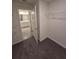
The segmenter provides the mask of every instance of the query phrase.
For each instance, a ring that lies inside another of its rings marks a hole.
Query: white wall
[[[47,15],[48,7],[47,9],[48,3],[42,0],[39,0],[39,19],[40,31],[40,41],[41,41],[47,37],[47,30],[48,32],[47,28],[48,26],[47,22],[48,18],[47,20]]]
[[[48,32],[49,30],[48,37],[50,38],[65,48],[66,46],[66,4],[65,0],[54,0],[56,1],[52,1],[49,6],[49,12],[48,17],[49,15],[48,21],[49,27],[48,25],[49,29]]]
[[[59,44],[65,48],[66,46],[66,14],[65,16],[66,12],[65,9],[66,11],[66,6],[65,6],[66,4],[65,0],[51,0],[51,2],[46,3],[45,0],[40,0],[39,3],[39,13],[40,17],[39,15],[40,25],[40,41],[44,40],[47,36],[48,37]]]
[[[12,44],[15,44],[21,41],[23,41],[22,32],[21,31],[19,18],[18,11],[18,9],[32,9],[34,7],[32,5],[25,3],[21,3],[14,1],[12,3]]]

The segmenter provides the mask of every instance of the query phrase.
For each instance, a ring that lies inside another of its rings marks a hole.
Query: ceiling
[[[50,2],[53,0],[46,0],[44,1]]]
[[[25,1],[23,2],[35,3],[36,0],[12,0],[14,1],[18,1],[22,2]],[[43,1],[51,2],[53,0],[45,0]]]
[[[35,4],[35,0],[12,0],[15,1],[19,2],[28,3]]]

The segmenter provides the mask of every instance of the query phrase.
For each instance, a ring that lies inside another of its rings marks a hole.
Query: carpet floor
[[[38,45],[33,37],[30,38],[24,41],[12,46],[12,59],[66,59],[66,49],[65,49],[59,45],[48,38],[47,37],[44,41],[40,42],[39,43]]]

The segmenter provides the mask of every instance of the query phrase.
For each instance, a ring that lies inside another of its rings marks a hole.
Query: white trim
[[[40,42],[46,39],[48,37],[46,36],[41,38],[40,37]]]
[[[20,40],[16,42],[12,42],[12,45],[14,45],[23,41],[24,40]]]
[[[66,46],[54,39],[50,36],[48,36],[48,38],[55,42],[64,48],[66,48]]]

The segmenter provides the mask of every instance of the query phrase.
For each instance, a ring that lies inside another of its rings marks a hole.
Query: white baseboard
[[[48,36],[48,38],[55,42],[64,48],[66,48],[66,46],[65,46],[61,43],[54,39],[50,36]]]
[[[13,44],[11,45],[14,45],[18,43],[23,41],[24,40],[20,40],[16,42],[11,43]]]
[[[46,39],[48,37],[46,36],[40,38],[40,42]]]
[[[41,38],[40,37],[40,42],[41,42],[47,38],[48,38],[55,42],[64,48],[66,48],[65,45],[64,45],[51,37],[52,36],[46,36]]]

